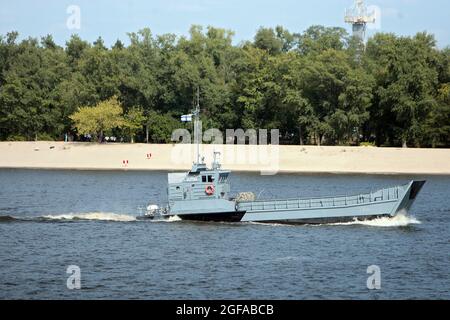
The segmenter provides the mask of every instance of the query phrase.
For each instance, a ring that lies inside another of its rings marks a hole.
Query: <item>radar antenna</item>
[[[357,38],[362,42],[366,41],[365,40],[366,32],[366,27],[368,23],[375,23],[375,12],[368,13],[365,5],[363,0],[355,0],[353,7],[346,10],[345,18],[345,22],[353,25],[352,26],[353,36]]]

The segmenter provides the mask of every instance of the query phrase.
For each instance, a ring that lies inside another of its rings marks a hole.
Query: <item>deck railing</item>
[[[323,198],[299,199],[275,200],[268,200],[248,202],[240,202],[238,205],[240,210],[253,211],[288,210],[321,208],[340,207],[353,206],[385,201],[393,201],[399,199],[399,187],[395,187],[393,188],[383,189],[373,193],[353,196],[346,196]]]

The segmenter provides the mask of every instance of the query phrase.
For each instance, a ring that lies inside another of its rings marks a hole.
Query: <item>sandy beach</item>
[[[235,171],[261,171],[268,174],[283,173],[340,173],[375,174],[417,174],[450,175],[450,149],[412,149],[361,147],[276,146],[243,146],[203,145],[201,151],[207,163],[211,163],[213,151],[220,151],[223,168]],[[195,147],[191,145],[120,144],[68,143],[60,142],[0,142],[0,168],[21,168],[95,170],[154,170],[183,171],[189,169],[195,157]]]

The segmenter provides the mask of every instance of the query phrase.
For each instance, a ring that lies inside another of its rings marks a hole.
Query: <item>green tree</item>
[[[264,111],[265,88],[264,87],[267,81],[266,76],[269,74],[264,70],[267,65],[269,57],[268,52],[257,48],[247,47],[241,63],[235,88],[238,92],[236,101],[238,105],[239,114],[241,115],[241,125],[246,129],[255,129],[261,126],[263,120],[260,116]]]
[[[344,141],[348,144],[354,142],[359,143],[359,139],[364,123],[370,119],[369,108],[371,105],[373,96],[372,92],[374,85],[374,79],[362,69],[350,69],[344,79],[344,88],[342,92],[338,97],[339,103],[337,110],[330,116],[330,122],[331,126],[334,130],[334,136],[338,143],[343,143]]]
[[[345,29],[341,28],[334,27],[333,28],[315,25],[308,28],[305,32],[301,34],[296,36],[298,44],[297,50],[302,54],[306,55],[311,54],[318,54],[324,51],[331,49],[337,50],[339,51],[344,49],[345,45],[348,41],[348,34]]]
[[[348,126],[340,123],[343,118],[341,110],[336,114],[340,104],[344,105],[339,99],[345,88],[345,81],[350,71],[350,68],[347,62],[347,56],[345,52],[332,49],[329,49],[317,55],[309,56],[306,65],[302,72],[302,84],[304,96],[312,108],[305,116],[311,117],[311,121],[303,121],[310,124],[310,131],[316,143],[321,144],[327,142],[334,143],[336,137],[340,137],[342,130],[342,126]]]
[[[78,62],[82,57],[86,49],[90,47],[89,43],[83,40],[77,35],[73,34],[70,39],[66,44],[66,53],[68,57],[68,60],[69,64],[73,70],[76,70]]]
[[[143,125],[145,121],[145,116],[144,116],[142,108],[131,108],[124,116],[124,120],[122,124],[123,129],[130,138],[131,143],[134,143],[135,136],[139,130],[142,130]]]
[[[377,136],[379,144],[384,130],[390,130],[390,136],[391,143],[399,143],[406,148],[409,142],[418,146],[423,139],[425,120],[436,105],[435,94],[438,83],[438,73],[435,67],[437,63],[437,52],[435,48],[435,41],[433,37],[425,33],[420,33],[413,37],[397,37],[391,34],[377,34],[369,41],[367,49],[367,58],[370,59],[371,72],[376,75],[377,85],[375,92],[377,104],[372,106],[372,117],[377,123]]]
[[[257,48],[267,51],[271,54],[278,54],[282,51],[284,44],[282,40],[280,39],[272,28],[265,28],[261,27],[257,32],[254,39],[254,43]],[[279,31],[282,33],[282,30]]]
[[[437,98],[437,104],[431,111],[428,118],[426,120],[424,126],[424,137],[425,135],[424,143],[428,144],[434,148],[441,144],[444,146],[450,146],[450,83],[447,83],[442,85],[442,86],[439,90]]]
[[[29,38],[19,42],[17,31],[0,36],[0,140],[62,139],[65,133],[75,133],[71,117],[80,107],[93,106],[114,96],[121,102],[123,126],[120,126],[132,140],[142,138],[140,114],[134,107],[138,105],[144,117],[150,119],[150,126],[144,121],[147,140],[167,142],[172,128],[178,125],[177,116],[190,112],[196,102],[196,90],[200,88],[200,100],[205,130],[213,127],[223,130],[228,128],[281,129],[283,143],[349,144],[358,143],[360,135],[366,140],[376,140],[376,145],[449,146],[448,120],[450,71],[450,49],[438,50],[433,36],[422,32],[410,38],[380,33],[369,39],[367,48],[341,28],[313,26],[301,33],[292,33],[280,26],[273,28],[259,28],[253,40],[233,45],[233,31],[209,26],[205,28],[193,25],[188,36],[177,36],[173,34],[153,35],[148,27],[129,34],[129,45],[119,40],[109,49],[100,37],[91,44],[74,34],[61,48],[49,34],[40,39]]]
[[[6,65],[2,73],[4,84],[0,88],[0,127],[6,127],[1,136],[21,136],[27,139],[37,139],[41,135],[53,138],[58,137],[61,129],[61,109],[56,100],[55,89],[69,73],[66,63],[64,52],[61,48],[55,45],[51,37],[47,36],[42,39],[42,48],[37,39],[29,38],[16,45],[12,42],[6,44],[7,54]]]
[[[175,129],[179,128],[180,124],[179,121],[175,120],[170,114],[160,114],[154,111],[148,115],[147,123],[149,128],[150,137],[152,141],[156,143],[170,143],[172,134]]]
[[[93,134],[97,137],[99,142],[102,142],[105,133],[112,130],[112,129],[121,127],[124,125],[123,112],[121,105],[116,96],[109,99],[101,102],[94,107],[90,107],[88,106],[79,108],[77,112],[70,116],[70,119],[74,122],[74,126],[79,134]]]

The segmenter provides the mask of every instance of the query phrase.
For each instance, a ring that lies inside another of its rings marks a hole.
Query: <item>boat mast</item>
[[[197,98],[196,107],[194,111],[193,110],[194,120],[194,138],[196,145],[196,164],[200,164],[200,153],[199,149],[200,141],[199,135],[200,117],[200,113],[199,94],[199,88],[197,88]]]

